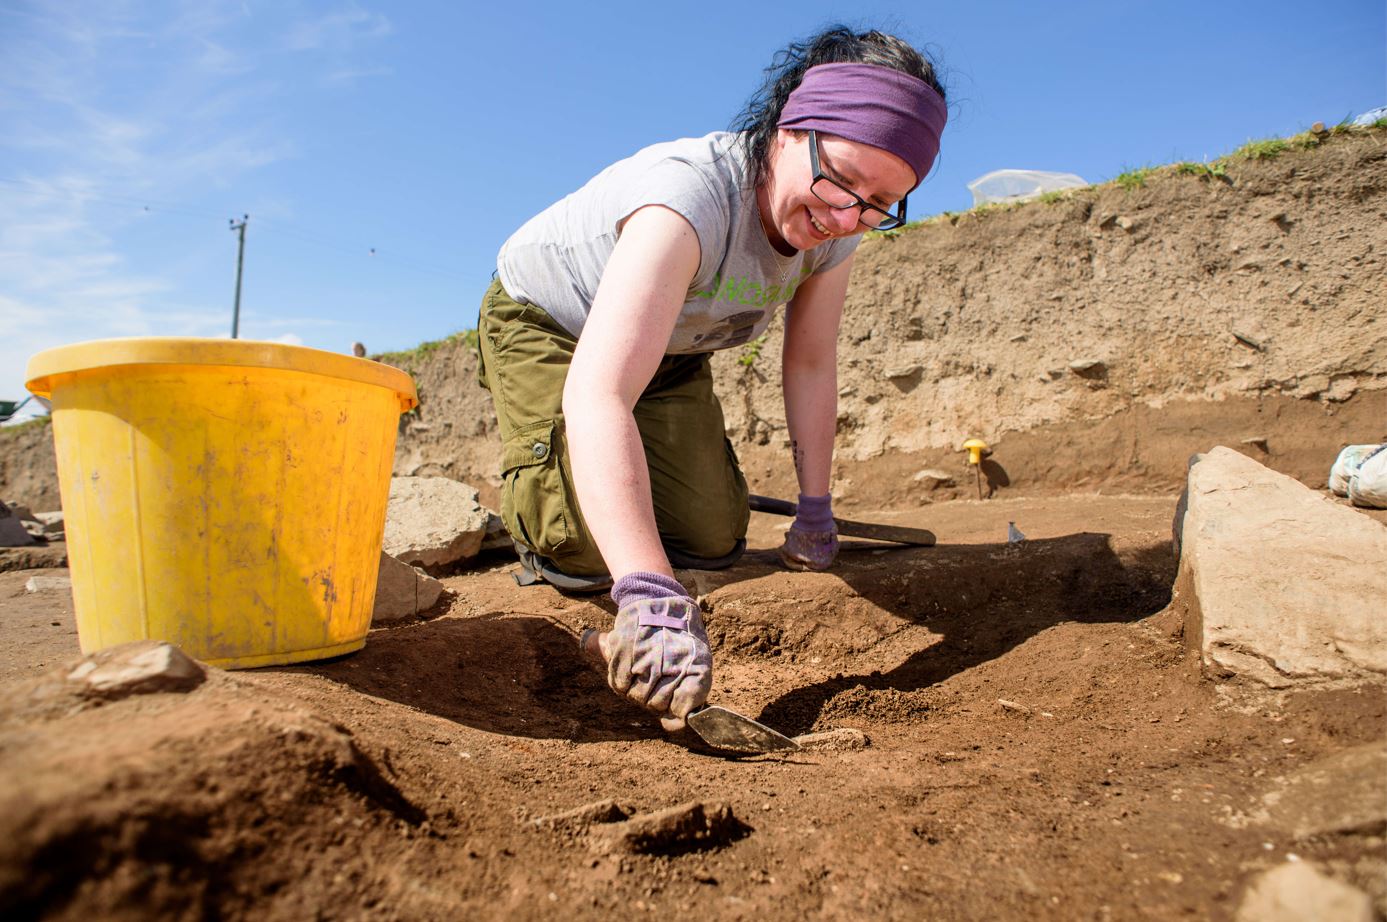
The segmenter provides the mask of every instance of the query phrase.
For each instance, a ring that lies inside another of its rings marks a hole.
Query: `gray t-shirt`
[[[700,263],[665,353],[698,353],[741,345],[766,330],[776,306],[789,302],[800,284],[810,275],[837,266],[855,250],[861,235],[840,238],[786,258],[771,246],[762,227],[744,153],[737,134],[718,132],[705,136],[654,145],[608,167],[581,188],[535,216],[509,238],[498,254],[498,273],[506,292],[517,301],[538,305],[576,338],[581,333],[622,221],[644,205],[664,205],[684,217],[696,231],[701,249]]]

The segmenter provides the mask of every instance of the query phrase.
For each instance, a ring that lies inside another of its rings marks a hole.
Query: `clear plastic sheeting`
[[[1087,187],[1089,183],[1077,174],[1011,169],[1003,169],[990,172],[967,184],[973,196],[974,207],[991,203],[1005,203],[1025,201],[1049,192],[1065,189]]]
[[[1363,127],[1370,126],[1381,120],[1387,119],[1387,106],[1383,106],[1361,114],[1352,121],[1352,126],[1359,127]]]

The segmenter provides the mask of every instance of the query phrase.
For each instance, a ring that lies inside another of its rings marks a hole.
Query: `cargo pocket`
[[[545,419],[516,429],[503,445],[502,461],[501,512],[503,523],[512,536],[543,556],[566,555],[581,552],[583,542],[566,470],[554,419]]]

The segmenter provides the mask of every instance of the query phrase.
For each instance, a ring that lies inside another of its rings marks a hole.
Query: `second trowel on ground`
[[[760,753],[800,749],[799,743],[763,724],[723,707],[705,705],[687,716],[686,723],[703,741],[716,748],[733,752]],[[587,657],[597,663],[604,662],[596,630],[589,628],[584,630],[580,640],[580,647]]]

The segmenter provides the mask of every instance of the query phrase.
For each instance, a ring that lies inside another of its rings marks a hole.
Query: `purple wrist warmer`
[[[612,599],[619,610],[629,603],[667,598],[688,598],[687,590],[676,580],[671,577],[656,573],[638,571],[627,574],[616,581],[611,590]]]
[[[831,494],[816,497],[799,494],[794,526],[804,531],[825,532],[832,530],[834,526],[831,510]]]

